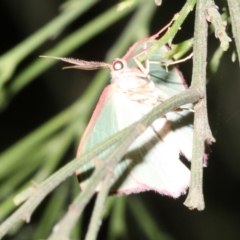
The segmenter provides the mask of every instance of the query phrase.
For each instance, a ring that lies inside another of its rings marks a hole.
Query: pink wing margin
[[[79,157],[82,151],[82,148],[84,143],[89,135],[92,131],[92,127],[93,128],[96,121],[97,121],[98,117],[105,105],[111,94],[111,88],[110,90],[111,85],[108,85],[103,91],[101,95],[94,111],[92,116],[91,117],[90,121],[86,128],[84,133],[80,141],[80,143],[77,152],[77,157]]]

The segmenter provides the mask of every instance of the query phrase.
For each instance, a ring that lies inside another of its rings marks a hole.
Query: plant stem
[[[150,58],[159,48],[168,43],[171,42],[174,37],[180,28],[185,19],[188,15],[190,11],[192,11],[196,2],[196,0],[187,0],[187,1],[180,12],[179,12],[177,17],[175,21],[164,36],[159,39],[156,43],[152,45],[151,49],[145,54],[138,57],[139,62],[143,62]]]
[[[62,240],[70,238],[71,231],[83,210],[86,205],[90,199],[93,195],[98,184],[104,179],[102,183],[102,187],[95,204],[94,211],[92,216],[90,226],[86,238],[88,240],[95,239],[99,226],[99,222],[104,208],[104,204],[111,186],[111,180],[113,176],[113,171],[116,165],[122,158],[131,144],[142,132],[139,128],[139,125],[135,125],[130,133],[123,142],[122,140],[118,145],[109,155],[106,159],[97,166],[92,176],[91,175],[91,180],[84,190],[78,196],[71,205],[67,213],[64,217],[56,226],[57,230],[52,233],[48,240]]]
[[[197,4],[195,19],[193,57],[193,64],[192,83],[190,88],[194,88],[200,92],[201,98],[196,104],[194,108],[195,112],[194,119],[193,153],[191,167],[191,179],[189,192],[184,204],[191,209],[204,210],[204,200],[202,190],[203,164],[204,157],[205,151],[205,141],[214,142],[208,122],[207,114],[206,95],[206,68],[207,46],[207,23],[205,17],[205,12],[206,8],[207,0],[199,0]]]
[[[0,70],[1,74],[0,83],[0,87],[10,78],[18,64],[27,56],[38,47],[51,37],[60,32],[69,24],[73,21],[80,15],[86,11],[94,4],[98,1],[95,0],[93,1],[86,1],[75,3],[73,7],[71,5],[67,8],[57,17],[48,24],[29,37],[13,48],[8,52],[1,56],[0,61]]]
[[[237,50],[239,65],[240,63],[240,1],[238,0],[228,0],[228,4],[231,18],[232,30],[236,46]]]

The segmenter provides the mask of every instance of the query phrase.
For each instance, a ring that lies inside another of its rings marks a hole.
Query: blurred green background
[[[95,90],[89,92],[81,106],[84,110],[79,109],[79,113],[68,112],[64,115],[57,115],[77,102],[96,76],[96,71],[60,70],[67,64],[44,59],[38,59],[38,55],[45,55],[50,50],[58,56],[67,56],[85,60],[102,61],[111,60],[122,55],[136,40],[155,33],[169,22],[175,13],[179,12],[186,1],[164,1],[161,7],[154,6],[154,1],[149,1],[150,7],[141,2],[132,10],[117,19],[117,14],[112,14],[100,24],[100,19],[90,26],[86,25],[116,5],[119,1],[93,1],[81,0],[77,1],[43,0],[1,0],[0,5],[0,111],[0,149],[2,153],[0,157],[0,222],[13,211],[12,197],[24,187],[28,186],[32,180],[40,181],[48,176],[54,171],[74,158],[78,142],[100,92],[107,81],[105,75],[109,77],[106,70]],[[240,182],[240,129],[239,125],[240,113],[240,79],[239,62],[232,62],[231,58],[235,47],[232,41],[229,50],[223,54],[217,73],[208,72],[208,111],[213,134],[217,142],[211,146],[208,167],[204,169],[204,192],[206,209],[201,212],[188,210],[183,204],[186,195],[176,200],[150,192],[122,197],[111,197],[110,201],[116,200],[111,208],[111,213],[105,217],[98,239],[175,239],[179,240],[192,239],[196,240],[217,239],[240,239],[240,196],[239,192]],[[34,214],[30,223],[16,228],[4,239],[37,239],[46,238],[57,221],[63,215],[78,190],[75,175],[63,184],[41,204]],[[191,12],[174,41],[176,43],[193,37],[194,12]],[[93,202],[90,202],[73,238],[78,239],[85,235]],[[211,32],[208,39],[208,62],[210,62],[220,43]],[[47,24],[63,13],[66,15],[46,32],[41,32],[30,42],[23,42],[41,29],[46,29]],[[191,78],[191,60],[180,64],[180,68],[189,84]],[[23,141],[24,137],[29,136],[36,128],[40,129],[29,143]],[[43,132],[41,126],[51,119],[56,119]],[[221,11],[226,1],[215,1]],[[71,34],[82,29],[88,29],[75,36]],[[62,45],[57,45],[71,36],[69,41]],[[127,33],[123,31],[131,25]],[[121,223],[116,221],[126,219]],[[85,10],[80,7],[85,6]],[[140,16],[136,17],[137,12]]]

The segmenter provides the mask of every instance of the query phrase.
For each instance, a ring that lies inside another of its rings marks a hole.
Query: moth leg
[[[135,61],[137,65],[144,75],[148,80],[150,83],[151,79],[149,74],[150,70],[150,66],[149,61],[148,59],[145,63],[147,65],[144,67],[142,63],[137,59],[137,56],[140,56],[138,55],[134,57],[134,61]]]
[[[135,62],[136,62],[137,65],[144,75],[148,80],[150,82],[151,82],[151,78],[149,74],[150,70],[150,65],[149,60],[146,60],[144,63],[145,63],[145,67],[144,68],[143,63],[140,62],[137,58],[139,56],[143,54],[146,54],[148,49],[150,48],[148,47],[147,46],[146,42],[145,42],[143,47],[143,51],[138,54],[137,55],[133,57]],[[149,40],[154,39],[163,31],[163,29],[161,30],[156,34],[150,37]]]
[[[128,55],[131,54],[132,51],[134,51],[135,47],[139,45],[141,43],[145,43],[151,40],[153,40],[159,37],[160,34],[171,26],[174,21],[178,18],[179,14],[175,14],[172,20],[165,26],[155,34],[149,37],[141,39],[134,43],[130,48],[123,58],[125,59],[128,58]],[[139,55],[145,52],[148,49],[143,49],[143,50]]]
[[[144,50],[135,56],[133,57],[135,62],[136,62],[137,65],[144,75],[148,80],[150,82],[151,82],[151,78],[149,74],[150,72],[150,64],[149,60],[146,60],[144,63],[145,63],[145,67],[144,68],[143,63],[140,62],[137,58],[139,56],[143,54],[147,54],[146,53],[149,48],[149,46],[148,48],[146,43],[145,43],[143,48]],[[159,34],[158,32],[157,34]]]
[[[193,54],[192,52],[191,54],[186,57],[185,58],[170,62],[166,62],[154,61],[149,61],[149,65],[150,63],[153,64],[160,64],[166,67],[166,71],[168,71],[168,66],[177,64],[183,62],[184,62],[189,59],[192,58]]]
[[[142,63],[137,59],[137,57],[143,54],[147,54],[146,53],[150,47],[147,47],[146,43],[151,40],[153,40],[157,38],[160,34],[171,26],[173,22],[177,19],[179,15],[177,14],[175,14],[172,20],[165,26],[159,31],[155,34],[153,35],[148,38],[143,39],[139,41],[137,43],[141,42],[145,42],[144,46],[143,51],[138,54],[134,57],[134,61],[135,61],[137,65],[143,73],[148,79],[149,80],[151,80],[149,74],[150,64],[148,59],[145,63],[146,65],[146,67],[144,67]]]

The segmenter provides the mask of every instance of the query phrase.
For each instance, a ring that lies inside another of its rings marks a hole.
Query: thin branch
[[[71,5],[67,8],[60,14],[50,22],[42,28],[37,31],[29,37],[4,54],[0,58],[0,73],[1,71],[0,80],[0,89],[5,82],[9,80],[12,75],[18,64],[32,52],[47,40],[56,34],[62,31],[68,25],[72,22],[78,17],[86,11],[93,5],[98,1],[95,0],[94,1],[76,2],[73,8]]]
[[[189,192],[184,204],[191,209],[204,210],[204,200],[202,190],[203,163],[205,151],[205,141],[211,142],[216,140],[212,136],[210,128],[208,122],[207,112],[206,97],[206,68],[207,46],[207,24],[206,20],[205,15],[207,0],[198,0],[195,17],[194,39],[193,58],[193,68],[192,81],[191,88],[197,88],[201,94],[201,98],[195,106],[194,123],[193,152],[191,167],[191,179]]]
[[[231,38],[229,37],[228,36],[226,32],[227,21],[223,21],[221,16],[218,10],[218,8],[215,4],[214,0],[208,0],[208,3],[206,11],[207,14],[206,19],[213,24],[215,31],[215,37],[220,39],[220,46],[224,52],[225,51],[229,48],[229,42],[231,42]]]
[[[113,176],[113,171],[116,165],[122,158],[131,144],[134,140],[138,136],[142,133],[141,125],[133,125],[131,131],[126,139],[120,143],[118,145],[104,161],[95,170],[91,178],[89,183],[85,189],[78,196],[70,207],[67,213],[61,221],[55,226],[55,230],[47,240],[54,240],[69,239],[70,237],[71,231],[82,212],[84,208],[94,193],[96,188],[99,183],[104,177],[101,190],[98,195],[91,221],[89,229],[87,235],[87,239],[95,239],[97,232],[100,219],[104,206],[103,206],[110,188],[111,184],[111,180]]]
[[[187,0],[187,1],[180,12],[175,17],[176,19],[172,26],[163,37],[162,37],[154,44],[152,46],[148,52],[148,53],[145,54],[138,57],[139,62],[143,62],[150,58],[159,48],[168,43],[172,41],[172,40],[179,30],[182,24],[186,18],[188,16],[189,12],[193,10],[195,3],[196,5],[196,0]]]
[[[232,30],[236,46],[237,50],[238,57],[239,63],[240,65],[240,1],[238,0],[228,0],[228,4],[231,18]]]
[[[114,166],[112,169],[108,167],[110,172],[108,173],[102,182],[102,186],[97,198],[92,215],[91,216],[91,220],[88,229],[87,234],[85,238],[87,240],[93,240],[97,239],[97,234],[101,225],[102,217],[105,207],[105,205],[108,195],[111,185],[111,180],[113,177]],[[128,146],[128,147],[131,145],[133,138]],[[127,148],[125,148],[125,153],[127,150]],[[121,157],[119,160],[120,161]]]
[[[34,182],[38,182],[42,181],[52,174],[56,169],[57,165],[59,164],[59,160],[66,152],[69,148],[69,147],[72,143],[72,136],[76,129],[75,124],[70,125],[60,133],[57,134],[44,144],[43,145],[42,149],[33,154],[32,155],[33,160],[30,162],[42,162],[42,158],[45,158],[44,163],[40,168],[40,169],[36,174],[32,176],[32,179],[34,179],[33,184],[34,186]],[[29,184],[30,183],[26,183],[24,187],[23,185],[22,188],[24,190],[19,193],[14,197],[13,201],[17,206],[24,202],[25,201],[33,194],[36,189],[29,187],[25,186]],[[57,151],[56,152],[55,148],[53,152],[48,151],[50,147],[52,149],[57,147]],[[22,167],[26,169],[26,164]],[[33,164],[36,165],[36,163]]]
[[[108,169],[108,172],[102,183],[101,189],[98,195],[94,208],[87,234],[85,238],[87,240],[95,240],[101,224],[100,224],[104,209],[105,209],[105,204],[109,191],[111,187],[111,179],[113,178],[114,170],[114,169],[117,164],[122,158],[133,141],[143,132],[144,128],[140,123],[135,130],[134,128],[133,131],[131,135],[125,139],[123,143],[119,146],[119,149],[115,149],[118,151],[114,151],[112,155],[113,155],[112,158],[116,158],[115,162],[111,161],[111,166],[110,164],[106,164]]]
[[[128,128],[120,132],[109,138],[104,142],[99,144],[91,150],[82,155],[83,156],[72,161],[63,167],[40,184],[32,187],[32,196],[22,205],[4,222],[0,226],[0,239],[7,233],[9,229],[15,225],[18,221],[23,220],[29,223],[31,215],[35,209],[47,195],[68,177],[72,176],[75,172],[75,171],[85,164],[91,159],[109,147],[117,142],[117,141],[125,139],[128,134],[130,129],[133,125]]]

